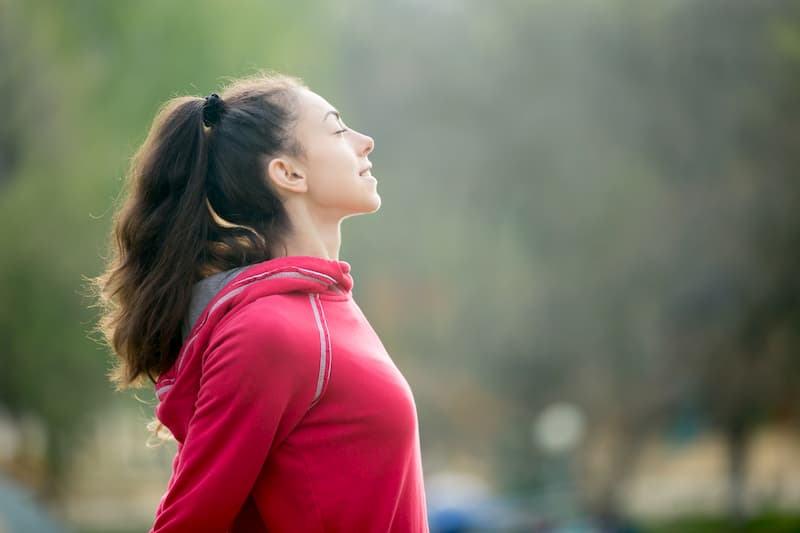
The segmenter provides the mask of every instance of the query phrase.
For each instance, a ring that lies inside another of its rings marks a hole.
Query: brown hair
[[[144,375],[152,381],[174,364],[182,341],[181,328],[191,300],[193,283],[212,273],[270,259],[271,253],[290,226],[284,207],[264,176],[268,160],[282,154],[301,156],[303,151],[294,138],[293,129],[296,119],[297,90],[305,85],[296,78],[274,74],[262,74],[233,82],[222,93],[221,98],[179,97],[168,101],[157,114],[146,140],[135,155],[127,177],[126,190],[114,221],[110,256],[104,273],[91,281],[103,313],[98,326],[119,361],[110,378],[121,388],[140,383]]]

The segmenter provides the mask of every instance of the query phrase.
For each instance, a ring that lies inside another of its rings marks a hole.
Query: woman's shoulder
[[[294,330],[297,326],[314,319],[313,309],[314,305],[313,295],[298,293],[280,293],[261,296],[245,303],[232,310],[231,317],[238,321],[244,321],[256,326],[278,332],[286,330]]]
[[[230,312],[224,321],[217,327],[213,336],[215,341],[237,346],[245,350],[261,352],[267,350],[281,354],[291,354],[294,358],[312,353],[318,353],[320,338],[314,312],[314,302],[305,294],[276,294],[262,297],[239,306]]]
[[[211,331],[206,344],[199,353],[199,375],[203,376],[203,385],[210,394],[221,397],[232,394],[256,401],[266,394],[274,398],[283,395],[296,400],[298,409],[304,410],[314,399],[320,373],[319,352],[319,335],[314,338],[303,332],[302,320],[295,323],[296,316],[285,311],[293,307],[293,299],[277,296],[257,299],[236,307]]]

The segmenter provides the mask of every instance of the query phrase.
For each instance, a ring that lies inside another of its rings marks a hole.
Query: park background
[[[96,317],[85,279],[101,273],[114,209],[128,164],[161,103],[178,94],[208,95],[233,78],[266,68],[297,75],[340,110],[346,123],[376,139],[372,160],[384,204],[379,213],[345,221],[341,257],[352,264],[357,299],[416,393],[432,525],[484,531],[634,531],[653,532],[800,531],[800,105],[800,2],[787,0],[473,0],[205,1],[0,0],[0,531],[14,531],[15,511],[1,505],[5,493],[47,510],[56,531],[101,532],[145,531],[164,488],[174,447],[146,447],[154,400],[151,389],[116,394],[106,378],[111,358],[92,330]]]

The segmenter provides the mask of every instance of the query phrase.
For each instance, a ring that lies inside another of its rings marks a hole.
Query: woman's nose
[[[363,145],[361,148],[362,151],[360,155],[365,156],[373,151],[374,147],[374,139],[369,136],[364,134],[360,134],[362,138]]]

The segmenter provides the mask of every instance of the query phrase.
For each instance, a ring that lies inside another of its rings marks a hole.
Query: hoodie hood
[[[193,407],[199,390],[202,358],[216,325],[228,314],[255,300],[272,295],[294,293],[310,293],[325,294],[327,298],[348,299],[353,286],[353,280],[350,274],[350,266],[347,262],[308,256],[287,256],[219,273],[202,280],[195,285],[191,304],[184,321],[184,341],[176,361],[170,369],[159,377],[155,386],[156,395],[159,401],[156,411],[157,417],[181,443],[185,435],[185,429],[194,411]]]
[[[244,266],[211,275],[198,282],[194,285],[191,303],[189,310],[184,319],[182,335],[182,340],[185,341],[194,325],[202,313],[214,297],[232,280],[239,274],[251,266]]]

